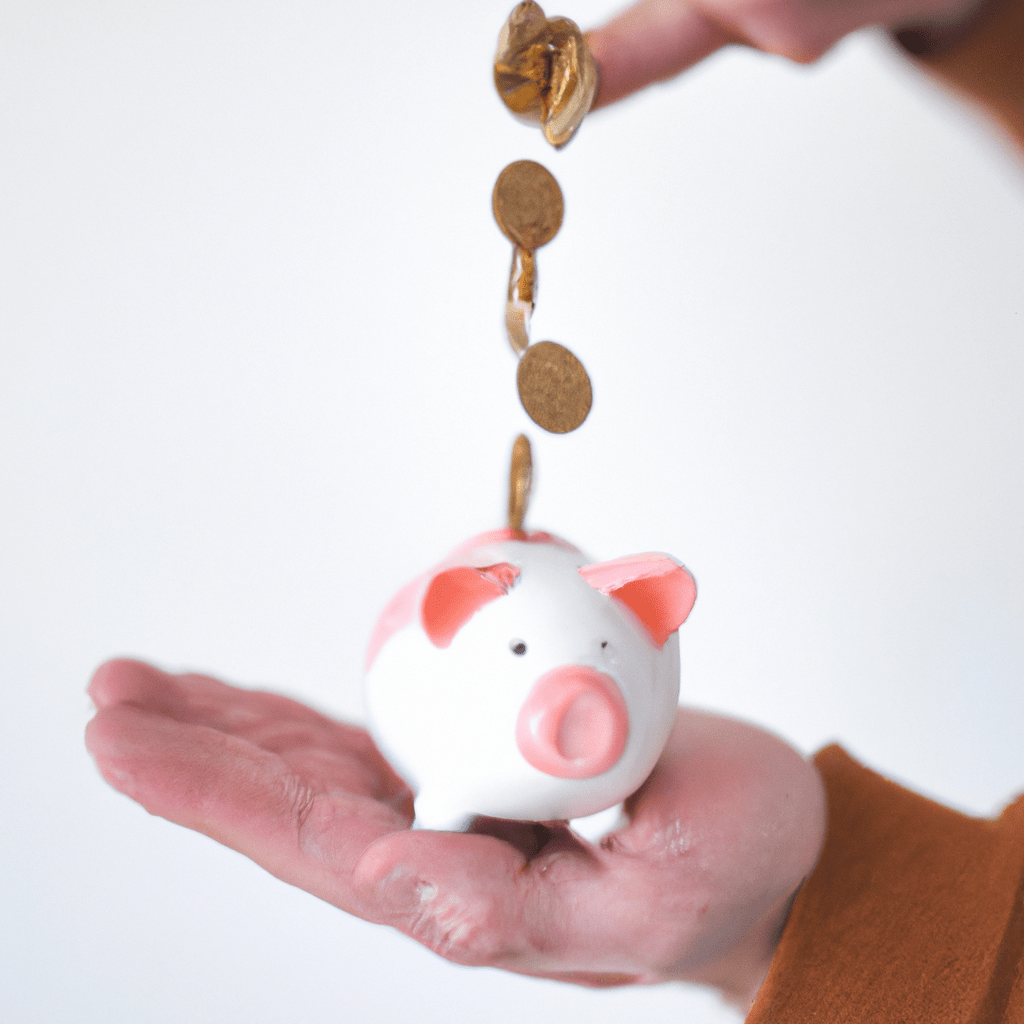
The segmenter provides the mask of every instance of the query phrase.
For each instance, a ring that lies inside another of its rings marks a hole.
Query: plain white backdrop
[[[343,717],[361,716],[361,660],[375,613],[399,585],[471,533],[502,524],[509,445],[521,429],[533,439],[537,474],[529,524],[565,535],[598,559],[662,549],[686,561],[701,585],[697,607],[682,633],[683,700],[765,724],[808,752],[835,738],[869,764],[968,812],[991,814],[1024,785],[1024,168],[992,130],[919,75],[879,35],[858,35],[810,69],[738,50],[590,120],[563,153],[507,116],[490,85],[490,59],[508,3],[165,2],[0,1],[0,575],[0,1017],[14,1024],[524,1021],[734,1021],[712,994],[675,987],[600,993],[450,966],[397,935],[348,918],[205,839],[150,816],[101,782],[82,747],[88,675],[101,660],[124,653],[282,691]],[[490,188],[504,164],[526,156],[544,162],[561,181],[567,212],[560,236],[539,254],[540,291],[533,336],[568,344],[591,372],[596,404],[582,430],[546,437],[521,412],[501,320],[510,248],[490,219]],[[614,11],[607,1],[556,9],[588,27]]]

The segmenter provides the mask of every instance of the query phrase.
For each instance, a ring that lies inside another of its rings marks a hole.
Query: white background
[[[275,880],[234,853],[145,813],[102,783],[81,746],[87,676],[106,657],[125,653],[284,691],[342,716],[360,716],[360,665],[374,614],[400,584],[473,532],[502,524],[509,445],[520,429],[534,440],[537,472],[530,524],[563,534],[600,559],[654,548],[680,556],[698,576],[701,597],[682,634],[684,700],[766,724],[808,752],[837,737],[858,757],[927,793],[975,813],[992,813],[1023,783],[1024,665],[1024,170],[996,135],[921,77],[877,36],[854,37],[812,69],[737,50],[590,121],[561,154],[505,114],[490,85],[490,59],[506,3],[148,2],[0,2],[0,294],[0,1018],[13,1024],[401,1021],[732,1021],[713,995],[674,987],[599,993],[449,966],[398,935],[367,925]],[[525,156],[543,161],[561,180],[567,212],[560,236],[539,254],[540,290],[534,337],[563,341],[582,358],[594,382],[594,412],[576,434],[545,437],[521,412],[501,317],[510,248],[490,219],[490,188],[504,164]],[[582,0],[561,12],[591,26],[614,9],[602,0]]]

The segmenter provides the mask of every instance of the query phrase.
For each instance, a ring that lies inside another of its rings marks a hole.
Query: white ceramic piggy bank
[[[583,817],[616,805],[640,786],[658,759],[673,723],[679,688],[678,628],[692,608],[697,589],[690,573],[667,554],[643,554],[593,565],[572,545],[545,533],[502,530],[480,536],[458,549],[438,567],[404,587],[386,607],[375,628],[367,658],[367,698],[371,730],[383,753],[416,790],[416,823],[425,828],[458,829],[473,815],[540,821]]]

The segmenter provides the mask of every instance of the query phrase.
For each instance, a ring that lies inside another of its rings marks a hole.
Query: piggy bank
[[[367,659],[366,693],[371,732],[383,753],[416,791],[416,824],[431,829],[459,829],[474,815],[541,821],[584,817],[616,805],[640,786],[655,765],[673,724],[679,689],[678,629],[693,606],[697,590],[690,572],[667,554],[643,554],[592,564],[572,545],[546,533],[503,530],[479,536],[455,551],[440,565],[403,588],[384,609],[373,632]]]

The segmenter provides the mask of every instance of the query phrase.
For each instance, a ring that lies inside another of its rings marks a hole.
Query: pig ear
[[[639,618],[658,647],[663,647],[668,638],[686,619],[696,599],[696,584],[688,570],[668,555],[653,553],[636,555],[582,567],[578,572],[591,587],[623,603]]]
[[[439,648],[447,648],[463,625],[481,608],[491,601],[506,594],[518,579],[520,570],[509,563],[501,563],[481,569],[463,566],[451,568],[440,572],[431,579],[423,599],[420,614],[422,625],[433,645]]]

